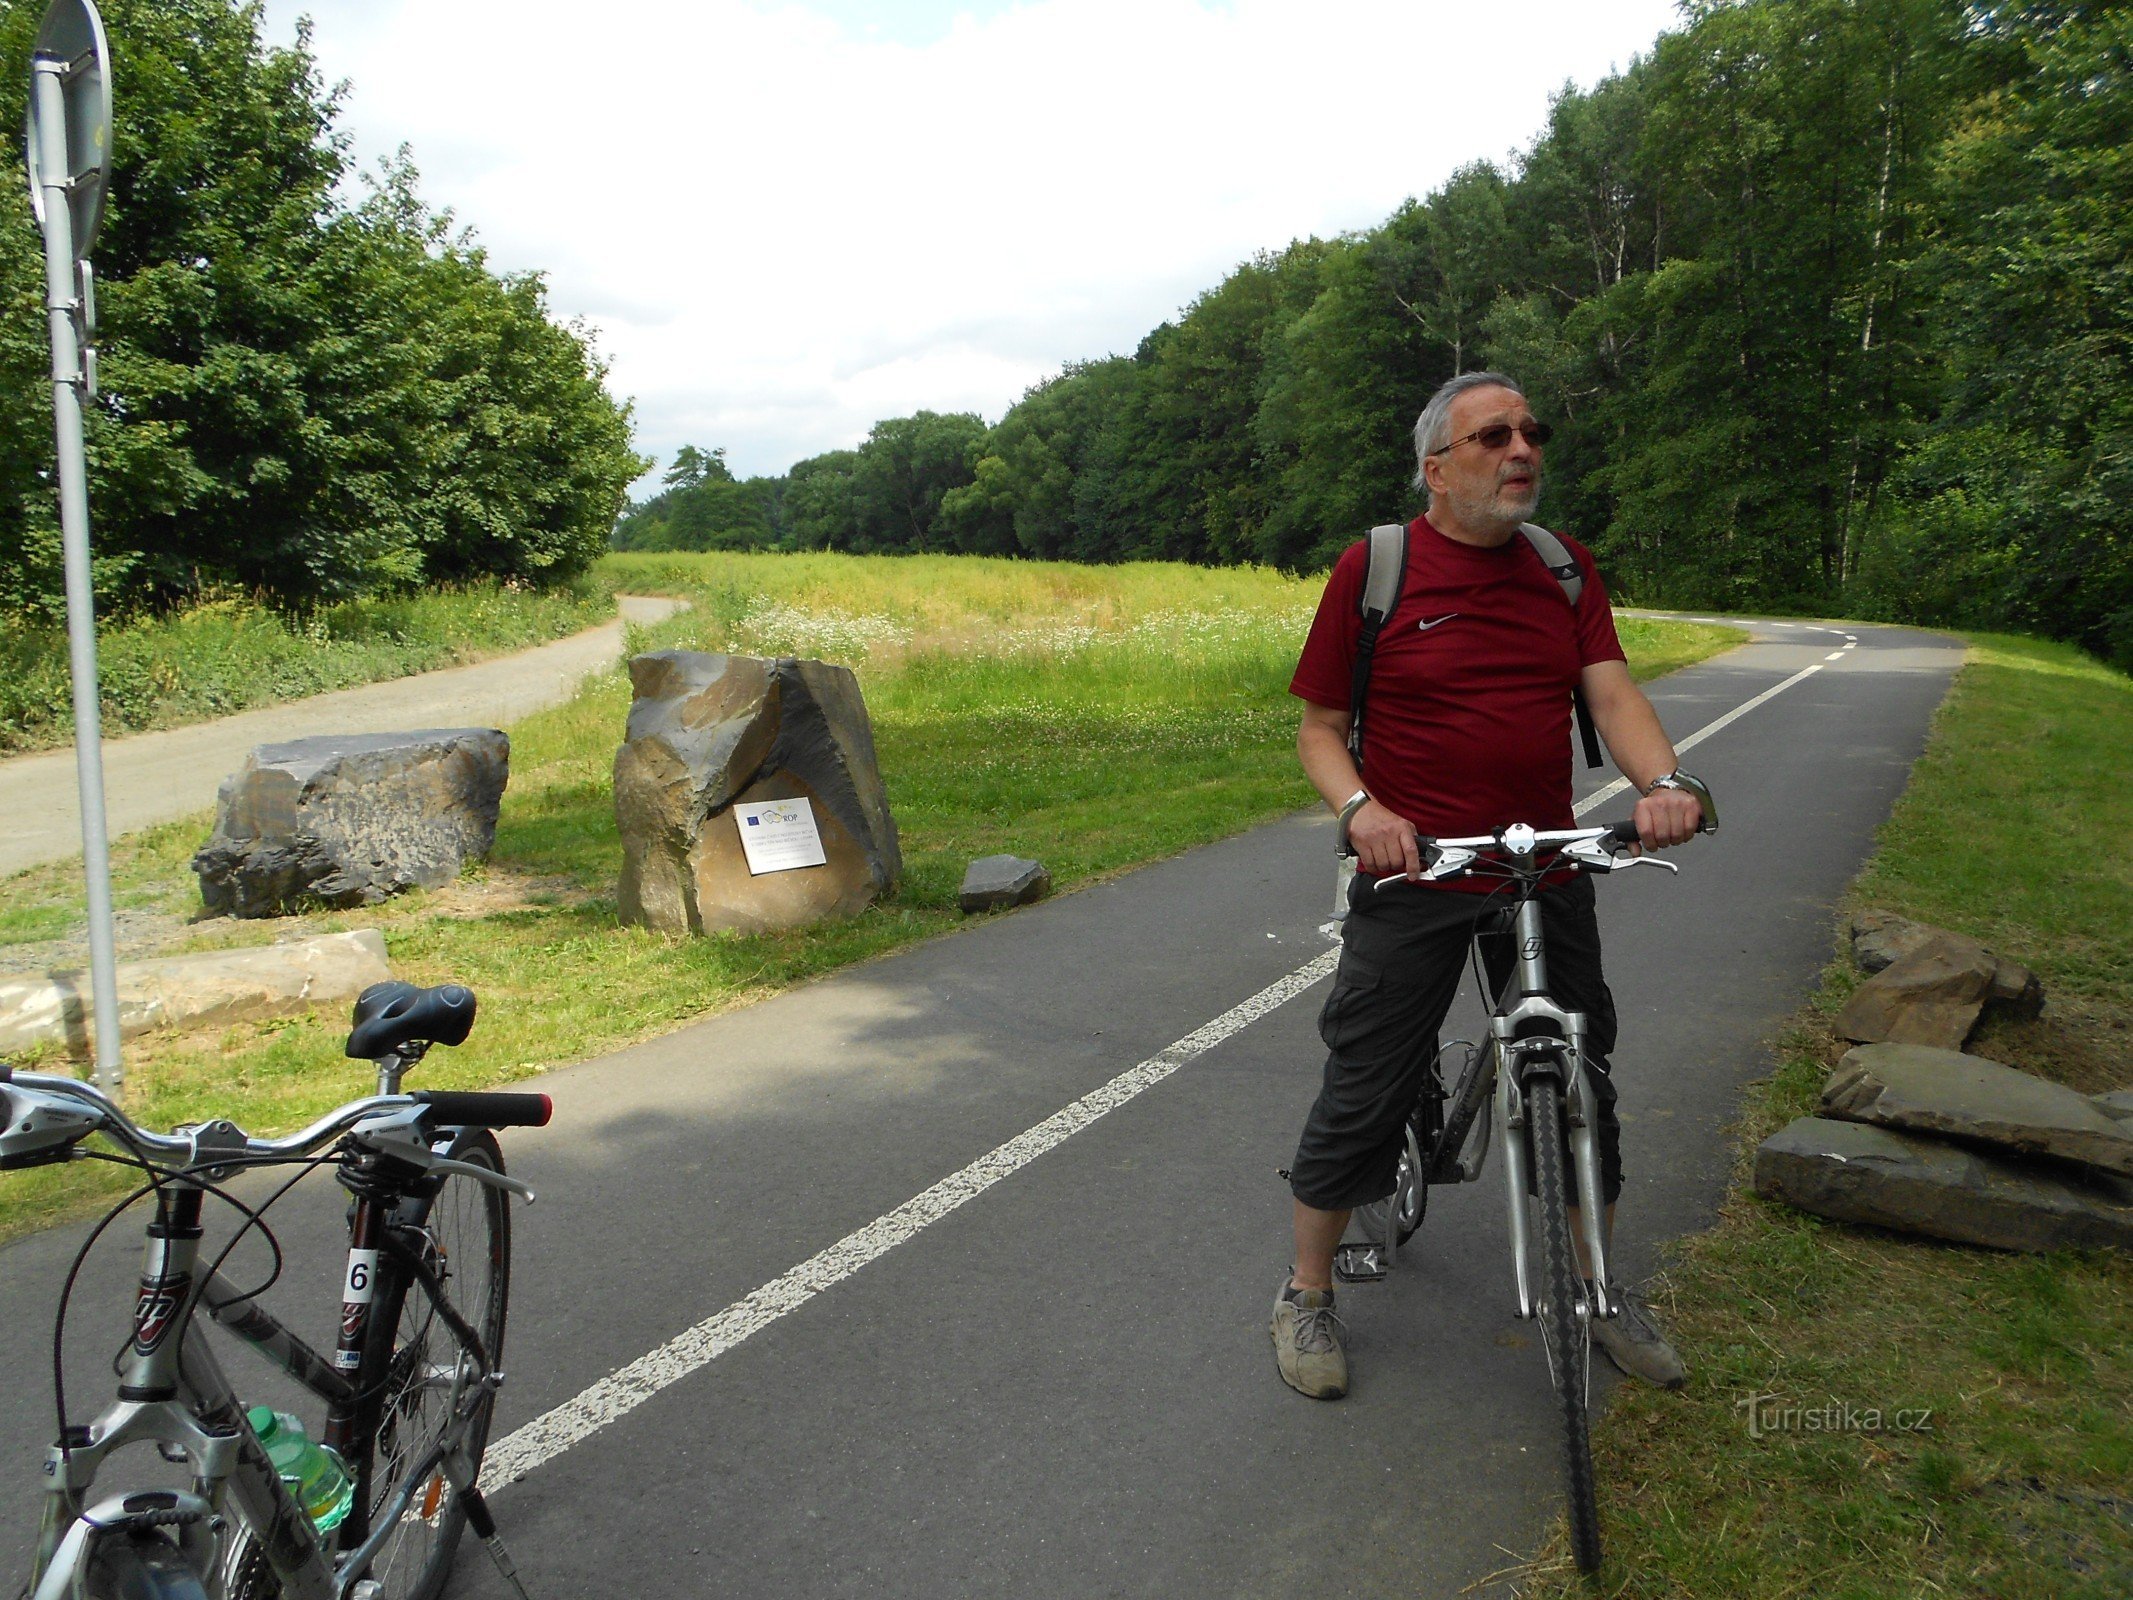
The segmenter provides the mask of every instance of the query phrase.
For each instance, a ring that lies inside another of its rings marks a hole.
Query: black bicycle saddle
[[[451,983],[427,989],[403,981],[386,981],[364,989],[354,1005],[354,1023],[344,1050],[347,1057],[375,1061],[417,1040],[425,1044],[459,1045],[467,1038],[476,1016],[476,996],[465,986]]]

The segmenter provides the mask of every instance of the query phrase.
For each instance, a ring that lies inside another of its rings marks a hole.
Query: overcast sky
[[[859,442],[875,421],[923,409],[976,411],[990,421],[1063,362],[1131,351],[1143,335],[1256,251],[1371,226],[1466,162],[1525,148],[1543,125],[1550,94],[1625,66],[1676,19],[1671,0],[1027,0],[602,0],[266,0],[268,39],[287,44],[306,13],[323,77],[348,84],[340,125],[362,164],[409,143],[429,202],[473,226],[497,268],[545,272],[553,311],[595,327],[616,395],[634,399],[639,448],[667,464],[681,443],[723,448],[740,475],[778,473],[802,457]]]

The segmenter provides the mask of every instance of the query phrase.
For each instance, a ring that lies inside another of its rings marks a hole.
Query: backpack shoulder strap
[[[1403,586],[1407,555],[1407,525],[1396,523],[1376,526],[1370,530],[1368,567],[1361,602],[1362,619],[1352,672],[1349,741],[1350,752],[1361,763],[1363,708],[1378,634],[1396,606]]]
[[[1569,603],[1575,608],[1581,597],[1583,585],[1582,570],[1562,540],[1551,531],[1533,523],[1523,523],[1519,530],[1561,586]]]
[[[1582,594],[1583,580],[1582,570],[1562,540],[1551,531],[1533,523],[1523,523],[1519,530],[1561,587],[1574,613]],[[1575,718],[1588,769],[1602,766],[1602,754],[1582,689],[1573,688],[1573,698]]]

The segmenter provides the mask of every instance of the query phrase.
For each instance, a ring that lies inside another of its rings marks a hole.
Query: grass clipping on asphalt
[[[1673,1395],[1622,1384],[1594,1431],[1607,1562],[1592,1583],[1571,1572],[1565,1534],[1511,1582],[1521,1596],[1974,1596],[1981,1600],[2122,1600],[2133,1591],[2133,1262],[2112,1253],[2017,1256],[1848,1227],[1754,1197],[1749,1172],[1758,1141],[1814,1107],[1841,1050],[1829,1023],[1859,977],[1843,940],[1819,993],[1779,1039],[1776,1067],[1745,1105],[1734,1186],[1716,1227],[1683,1243],[1652,1297],[1692,1370],[1688,1389]],[[2133,814],[2133,681],[2061,646],[1981,635],[1935,725],[1932,740],[1850,901],[1958,931],[2038,970],[2049,1004],[2034,1022],[1987,1018],[1969,1048],[2092,1093],[2133,1082]]]
[[[609,557],[597,576],[628,592],[679,595],[694,608],[650,629],[630,629],[630,650],[673,647],[830,659],[858,672],[902,845],[906,875],[896,895],[857,918],[786,933],[673,939],[617,923],[614,897],[621,858],[610,779],[630,700],[620,668],[592,679],[572,702],[514,725],[511,772],[491,861],[454,885],[364,910],[266,922],[202,921],[190,857],[211,829],[207,814],[128,836],[113,852],[122,958],[377,926],[397,976],[420,983],[467,982],[480,996],[481,1018],[465,1046],[431,1053],[411,1082],[420,1088],[487,1088],[616,1048],[959,925],[956,897],[969,859],[1006,850],[1044,861],[1062,892],[1311,804],[1293,749],[1298,710],[1286,687],[1322,584],[1266,571],[1146,564],[1100,567],[949,557],[738,555]],[[128,1114],[154,1128],[214,1114],[259,1132],[291,1128],[372,1087],[369,1068],[342,1058],[345,1006],[310,1015],[190,1034],[145,1034],[125,1046]],[[79,864],[35,868],[0,885],[0,946],[50,965],[53,941],[82,926]],[[124,1174],[97,1163],[11,1174],[0,1186],[0,1238],[37,1226],[120,1184]],[[1738,643],[1736,630],[1623,619],[1632,666],[1647,678]],[[53,1054],[17,1063],[57,1070]]]

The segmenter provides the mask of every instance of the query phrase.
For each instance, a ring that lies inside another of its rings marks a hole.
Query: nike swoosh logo
[[[1435,619],[1421,619],[1418,623],[1418,631],[1427,631],[1453,619],[1461,614],[1452,613]]]

